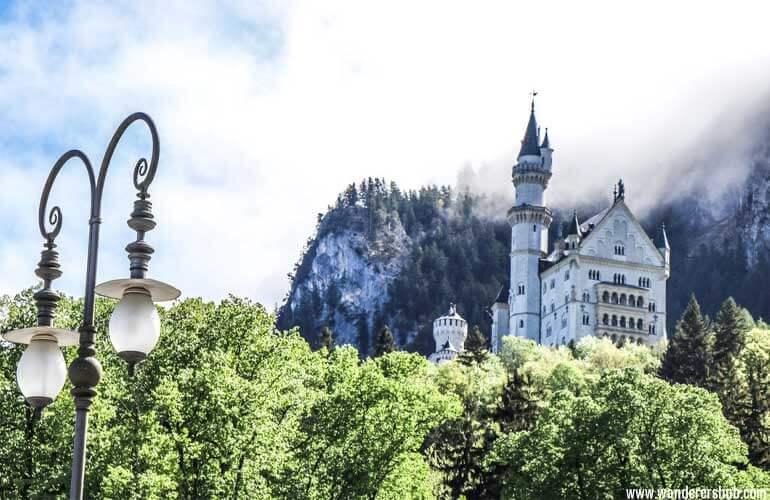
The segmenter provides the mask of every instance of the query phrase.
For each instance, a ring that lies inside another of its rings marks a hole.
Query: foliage
[[[376,340],[375,346],[374,357],[379,357],[385,354],[395,351],[396,347],[394,339],[388,327],[384,326],[380,331]]]
[[[625,488],[682,488],[693,485],[707,487],[744,486],[741,472],[736,465],[746,465],[746,450],[737,433],[721,416],[718,399],[704,390],[686,386],[673,386],[635,369],[607,370],[585,395],[577,396],[567,391],[557,393],[532,430],[508,434],[496,443],[494,460],[506,464],[510,469],[506,477],[505,498],[615,498],[621,496]]]
[[[734,385],[729,409],[719,404],[728,400],[699,388],[655,378],[661,367],[661,351],[633,344],[618,348],[606,339],[586,338],[570,347],[549,348],[524,339],[505,337],[499,356],[488,352],[482,338],[464,359],[434,366],[416,354],[388,351],[387,329],[383,327],[381,356],[361,362],[358,350],[349,346],[334,347],[331,328],[321,329],[317,352],[296,332],[276,331],[273,318],[258,304],[232,297],[216,304],[192,298],[163,309],[161,342],[131,379],[104,335],[113,303],[97,301],[98,354],[105,369],[91,413],[86,487],[88,498],[367,498],[384,499],[417,498],[610,498],[623,487],[731,486],[764,488],[770,484],[768,469],[770,405],[770,330],[743,331],[734,325],[751,325],[740,307],[728,304],[715,323],[724,332],[742,332],[729,351]],[[40,421],[35,423],[15,384],[15,370],[22,348],[0,343],[0,494],[2,498],[62,498],[68,490],[73,406],[66,388]],[[35,316],[31,289],[14,297],[0,299],[0,331],[34,324]],[[77,328],[82,302],[64,297],[57,312],[56,325]]]
[[[685,383],[705,387],[707,382],[708,369],[711,362],[713,341],[708,320],[702,315],[696,298],[693,294],[681,320],[677,322],[674,335],[670,342],[661,367],[661,376],[669,381],[677,383]]]

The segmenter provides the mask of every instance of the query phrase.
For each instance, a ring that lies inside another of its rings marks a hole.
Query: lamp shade
[[[30,404],[35,407],[43,407],[53,402],[62,388],[66,379],[66,364],[62,353],[55,338],[34,338],[25,350],[17,366],[17,382],[22,393]]]
[[[131,358],[143,359],[155,347],[160,335],[160,319],[149,292],[140,288],[130,288],[124,291],[123,296],[114,310],[109,323],[109,337],[118,354],[129,362]]]

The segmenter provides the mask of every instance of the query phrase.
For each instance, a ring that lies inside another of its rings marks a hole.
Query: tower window
[[[590,325],[590,319],[589,315],[585,314],[584,314],[582,318],[582,324],[586,326]]]
[[[550,283],[550,287],[552,290],[555,286],[555,280],[552,279]]]
[[[567,270],[564,275],[564,281],[568,281],[570,277],[570,275],[569,270]]]
[[[600,281],[600,272],[597,270],[589,270],[589,279],[598,281],[599,279]]]
[[[519,327],[522,328],[524,327],[524,323],[523,320],[519,320]]]
[[[537,230],[537,226],[535,225],[533,225],[533,232],[536,232]]]
[[[618,256],[624,256],[625,254],[625,247],[622,245],[615,245],[614,250],[614,254]]]

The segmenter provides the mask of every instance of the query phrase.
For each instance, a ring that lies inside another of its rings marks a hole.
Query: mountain
[[[321,327],[330,326],[338,343],[352,343],[365,355],[369,353],[377,332],[387,323],[401,348],[428,354],[434,350],[430,323],[454,302],[471,327],[478,325],[488,336],[490,325],[486,310],[507,278],[510,231],[503,209],[489,210],[490,200],[481,195],[434,186],[403,192],[396,184],[372,178],[357,185],[351,184],[322,217],[291,277],[290,291],[278,314],[280,328],[299,326],[306,339],[317,345]],[[678,194],[640,218],[649,235],[664,220],[672,249],[672,273],[668,285],[668,329],[670,334],[693,292],[707,314],[713,315],[725,297],[732,296],[756,317],[770,318],[770,293],[765,293],[770,279],[770,140],[752,151],[748,176],[715,200],[707,191],[708,187],[674,189]],[[571,212],[556,208],[550,236],[552,242]],[[579,212],[581,221],[603,207],[584,207]]]

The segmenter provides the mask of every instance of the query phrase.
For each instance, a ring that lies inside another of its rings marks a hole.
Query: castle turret
[[[665,228],[665,223],[661,223],[655,237],[654,242],[656,247],[664,258],[666,269],[666,278],[669,274],[670,260],[670,248]]]
[[[529,119],[517,161],[512,171],[512,178],[515,189],[515,204],[508,212],[508,219],[512,229],[511,265],[510,274],[509,329],[508,333],[538,341],[540,329],[540,293],[539,260],[545,257],[547,250],[547,233],[552,220],[552,213],[545,205],[544,193],[551,175],[551,157],[552,149],[546,137],[540,145],[533,98]]]
[[[578,220],[576,211],[573,211],[573,216],[564,241],[565,245],[565,250],[570,251],[577,250],[580,242],[581,236],[580,224]]]
[[[509,325],[510,311],[509,307],[510,293],[508,284],[504,284],[500,289],[494,303],[490,306],[489,311],[492,321],[492,351],[498,353],[502,345],[502,337],[509,334]]]
[[[457,358],[464,350],[464,344],[467,337],[467,332],[468,328],[466,320],[457,313],[455,304],[450,304],[449,313],[434,320],[433,325],[433,334],[436,347],[436,351],[429,356],[429,360],[438,364]]]

